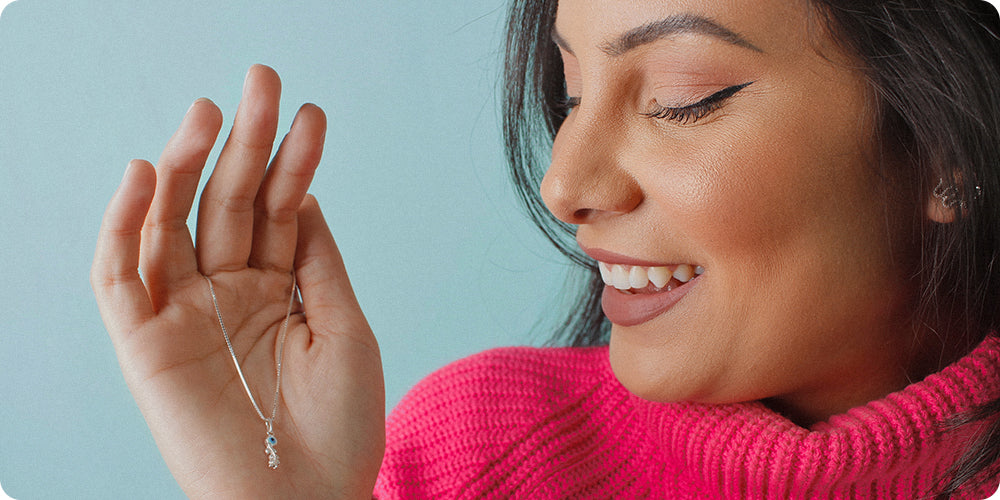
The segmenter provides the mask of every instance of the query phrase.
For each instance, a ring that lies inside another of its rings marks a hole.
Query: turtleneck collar
[[[707,498],[918,498],[938,490],[938,481],[964,450],[976,426],[954,430],[947,425],[949,417],[1000,396],[1000,339],[991,335],[973,351],[940,372],[878,400],[833,417],[806,430],[757,402],[725,405],[651,403],[618,391],[626,391],[615,379],[607,385],[644,412],[651,431],[656,433],[665,480],[704,486]],[[995,484],[980,491],[968,492],[968,498],[984,498],[997,488]],[[613,379],[609,363],[604,368]]]

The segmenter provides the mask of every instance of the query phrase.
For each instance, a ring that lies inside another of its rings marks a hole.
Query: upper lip
[[[630,266],[651,267],[659,267],[677,263],[670,263],[654,262],[636,258],[598,248],[592,248],[579,244],[580,248],[589,256],[597,261],[612,265],[617,264]]]

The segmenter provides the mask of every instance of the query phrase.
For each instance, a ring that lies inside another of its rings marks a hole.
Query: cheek
[[[779,157],[776,145],[763,141],[748,142],[733,135],[732,137],[716,137],[688,150],[676,148],[669,165],[655,169],[671,173],[650,180],[648,192],[658,193],[653,199],[670,222],[667,234],[675,232],[690,240],[698,252],[714,260],[732,260],[734,252],[753,250],[765,254],[782,236],[787,234],[789,194],[785,192],[784,186],[796,186],[795,173],[784,167],[788,159]]]
[[[736,115],[726,125],[727,132],[707,133],[687,149],[674,145],[675,154],[659,168],[672,174],[646,179],[654,185],[646,192],[655,192],[664,234],[676,234],[693,252],[708,259],[704,264],[715,273],[710,308],[723,327],[742,331],[748,346],[758,353],[805,331],[842,323],[847,310],[884,302],[882,297],[864,297],[856,290],[867,281],[895,287],[898,276],[885,271],[893,266],[885,242],[884,216],[876,187],[878,180],[866,159],[858,125],[815,104],[797,104],[800,108],[817,110],[808,121],[789,119],[736,122]]]
[[[845,243],[843,237],[868,226],[875,218],[878,204],[873,202],[875,177],[863,156],[863,145],[856,126],[818,111],[811,120],[774,119],[737,122],[738,116],[722,132],[706,133],[704,138],[687,142],[691,147],[675,147],[668,166],[659,168],[672,174],[651,179],[653,192],[660,193],[658,203],[667,210],[677,211],[670,218],[681,223],[696,245],[711,258],[753,266],[747,272],[773,272],[800,257],[794,251],[810,249],[821,254]],[[807,105],[799,104],[802,109],[818,109]]]

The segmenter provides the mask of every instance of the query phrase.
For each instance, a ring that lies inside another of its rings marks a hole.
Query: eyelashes
[[[679,107],[665,107],[656,103],[653,110],[641,114],[648,117],[673,121],[683,124],[693,123],[708,115],[722,106],[725,101],[754,82],[748,82],[743,84],[732,86],[724,89],[696,103],[687,106]]]
[[[640,114],[647,117],[675,122],[679,124],[687,124],[694,123],[707,116],[721,107],[725,101],[754,82],[748,82],[742,84],[731,86],[713,94],[693,104],[680,107],[668,107],[654,103],[654,107],[649,111]],[[566,114],[580,104],[580,97],[568,97],[559,104]]]

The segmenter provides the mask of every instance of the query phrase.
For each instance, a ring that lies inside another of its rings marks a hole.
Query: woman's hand
[[[358,305],[334,240],[313,197],[305,195],[321,156],[326,126],[325,114],[316,105],[303,105],[273,160],[269,161],[277,127],[280,80],[270,67],[251,67],[232,130],[200,200],[195,244],[186,225],[204,164],[221,128],[221,112],[208,100],[195,101],[154,167],[146,161],[133,160],[105,213],[90,280],[127,382],[172,473],[189,496],[219,498],[291,497],[296,498],[370,498],[384,449],[384,391],[378,345]],[[278,341],[291,290],[293,269],[303,296],[289,321],[283,359],[281,397],[274,428],[281,465],[269,470],[264,449],[265,425],[251,405],[235,369],[220,328],[204,274],[213,280],[220,308],[240,364],[261,411],[269,417],[275,388]]]

